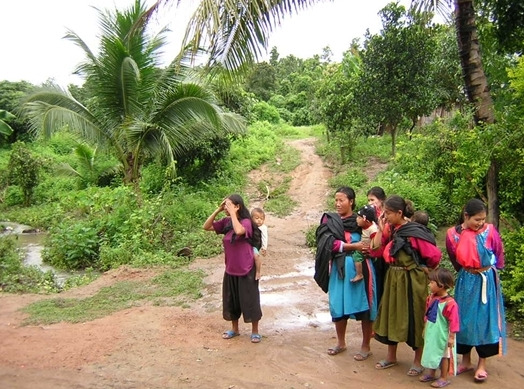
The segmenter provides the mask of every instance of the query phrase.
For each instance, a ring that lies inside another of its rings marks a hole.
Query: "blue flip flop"
[[[240,335],[238,332],[234,332],[233,330],[227,330],[229,331],[225,331],[222,335],[222,338],[225,339],[230,339]]]
[[[261,339],[261,335],[257,334],[252,334],[251,337],[251,342],[254,343],[260,343]]]

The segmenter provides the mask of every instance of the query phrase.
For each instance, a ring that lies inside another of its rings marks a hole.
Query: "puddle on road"
[[[260,285],[260,296],[262,308],[274,314],[273,324],[264,323],[264,328],[269,326],[280,329],[304,328],[309,327],[332,329],[332,325],[327,296],[317,285],[313,278],[314,272],[314,265],[309,258],[302,258],[300,263],[295,266],[296,271],[276,276],[263,276]]]

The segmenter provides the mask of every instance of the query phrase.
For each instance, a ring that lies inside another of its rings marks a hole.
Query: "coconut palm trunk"
[[[481,126],[485,124],[493,124],[495,120],[494,115],[494,105],[490,92],[487,78],[483,69],[480,51],[480,47],[476,25],[476,17],[473,0],[455,0],[455,21],[460,58],[463,71],[463,76],[467,95],[470,102],[475,107],[474,116],[477,126]],[[488,208],[488,219],[498,228],[500,214],[498,204],[498,169],[497,162],[492,155],[486,179],[486,185]]]

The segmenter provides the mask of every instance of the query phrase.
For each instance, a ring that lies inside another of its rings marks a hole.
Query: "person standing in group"
[[[369,204],[374,206],[376,211],[377,221],[380,218],[384,210],[384,203],[386,199],[386,195],[385,191],[380,187],[376,186],[369,189],[367,193],[367,199]]]
[[[459,312],[457,304],[453,298],[448,294],[449,290],[454,286],[454,276],[452,272],[444,268],[437,268],[429,273],[429,285],[430,295],[427,300],[425,318],[424,345],[421,364],[430,371],[419,378],[419,382],[432,382],[431,387],[442,388],[452,383],[448,380],[448,374],[456,375],[456,359],[455,336],[459,329]],[[436,377],[436,370],[440,367],[441,372],[439,378]]]
[[[362,251],[364,246],[360,239],[360,229],[356,220],[356,215],[353,211],[355,207],[355,191],[349,187],[341,187],[336,190],[335,197],[335,203],[336,213],[324,213],[321,219],[321,225],[316,229],[317,249],[315,261],[315,280],[318,284],[329,296],[330,313],[335,326],[338,344],[328,349],[328,355],[336,355],[346,350],[346,333],[347,323],[349,318],[361,321],[362,335],[361,349],[354,355],[354,359],[358,361],[366,360],[371,354],[370,345],[372,330],[372,323],[376,316],[377,309],[376,304],[374,269],[369,259],[364,260],[363,265],[364,282],[353,283],[349,281],[355,276],[355,270],[353,255],[355,251]]]
[[[474,376],[474,381],[481,382],[487,380],[486,359],[492,356],[505,353],[506,339],[506,325],[502,291],[498,271],[504,267],[504,255],[503,244],[497,229],[491,224],[486,223],[487,210],[485,204],[481,200],[471,199],[465,205],[458,224],[448,229],[446,239],[446,247],[451,261],[454,267],[458,272],[455,290],[455,296],[460,312],[460,330],[457,336],[457,353],[463,355],[462,360],[458,368],[458,374],[474,369],[471,359],[471,351],[474,346],[479,357]]]
[[[387,266],[382,256],[374,257],[372,261],[374,267],[376,280],[376,288],[377,304],[381,304],[380,303],[383,293],[385,276],[387,270]],[[377,223],[383,213],[384,207],[384,202],[386,199],[386,194],[384,189],[378,186],[374,186],[368,190],[367,195],[368,204],[374,206],[376,213],[376,219]]]
[[[224,234],[223,243],[225,255],[225,270],[223,278],[222,294],[223,300],[223,318],[227,321],[231,321],[232,329],[223,333],[223,339],[230,339],[239,335],[239,319],[242,314],[245,322],[252,324],[251,342],[258,343],[262,340],[258,330],[259,322],[262,316],[262,312],[260,304],[259,281],[255,279],[255,269],[254,252],[251,240],[253,239],[256,226],[253,222],[249,211],[244,204],[242,197],[237,194],[233,194],[222,201],[219,207],[208,217],[203,226],[204,230],[214,231],[218,234]],[[215,217],[224,210],[227,215],[215,222]]]
[[[261,245],[260,250],[256,247],[254,247],[256,272],[255,279],[259,280],[261,276],[261,262],[260,255],[265,256],[267,252],[268,242],[268,230],[265,224],[265,213],[262,209],[257,207],[251,211],[251,217],[253,221],[260,231],[261,233]]]
[[[375,339],[388,346],[386,359],[380,361],[374,366],[378,369],[385,369],[397,365],[397,347],[399,342],[406,342],[415,352],[413,364],[406,374],[410,376],[419,376],[422,372],[421,358],[424,343],[423,338],[425,305],[428,294],[428,280],[426,267],[432,269],[437,267],[441,258],[441,251],[436,245],[435,238],[428,228],[418,223],[410,222],[409,218],[413,215],[413,203],[395,194],[386,198],[383,216],[379,222],[379,228],[371,246],[380,246],[377,254],[370,250],[370,255],[382,254],[385,261],[389,266],[386,275],[382,299],[379,306],[378,315],[374,325]],[[385,228],[387,222],[390,228]]]

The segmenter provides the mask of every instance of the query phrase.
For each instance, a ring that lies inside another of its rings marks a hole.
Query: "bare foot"
[[[351,282],[357,282],[363,279],[363,275],[362,274],[358,274],[353,278],[352,277]]]

